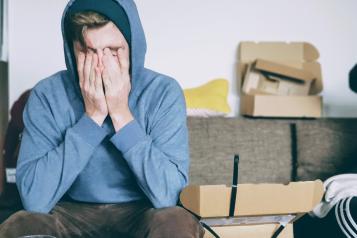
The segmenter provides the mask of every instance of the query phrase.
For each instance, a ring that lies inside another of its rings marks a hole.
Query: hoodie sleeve
[[[149,134],[144,130],[136,120],[132,121],[116,133],[111,139],[112,143],[122,152],[124,158],[135,175],[138,184],[142,190],[156,208],[173,206],[177,204],[179,194],[188,182],[189,158],[188,133],[186,119],[186,106],[182,90],[178,84],[174,82],[165,92],[161,102],[157,102],[158,108],[152,117],[153,122],[150,125]]]
[[[68,128],[64,131],[60,131],[51,110],[44,96],[38,93],[35,88],[32,92],[24,111],[23,117],[25,128],[23,134],[17,166],[16,181],[25,210],[37,212],[47,213],[51,210],[70,187],[79,173],[83,170],[97,146],[99,145],[106,135],[106,131],[84,114],[73,127]]]

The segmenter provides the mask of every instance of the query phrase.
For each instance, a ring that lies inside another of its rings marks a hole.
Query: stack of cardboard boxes
[[[322,116],[322,96],[318,95],[323,90],[321,70],[320,64],[316,61],[319,57],[319,52],[313,45],[303,42],[294,43],[274,42],[263,42],[259,43],[251,42],[241,42],[239,50],[239,74],[241,83],[240,110],[242,115],[257,117],[317,118]]]

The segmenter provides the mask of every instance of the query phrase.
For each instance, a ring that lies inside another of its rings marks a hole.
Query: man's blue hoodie
[[[17,168],[17,184],[25,209],[30,211],[48,213],[65,194],[77,201],[100,203],[118,203],[144,199],[149,199],[155,208],[173,206],[177,203],[179,193],[188,182],[189,156],[185,101],[181,88],[175,80],[145,68],[144,63],[146,48],[145,36],[135,4],[132,0],[115,0],[127,13],[131,30],[131,81],[132,87],[129,97],[129,107],[135,119],[115,134],[110,117],[106,118],[104,124],[100,127],[85,114],[84,105],[77,78],[75,63],[69,46],[73,43],[66,41],[64,22],[67,11],[74,1],[69,1],[62,18],[62,29],[67,70],[59,72],[39,82],[32,91],[23,116],[25,127],[22,140]]]

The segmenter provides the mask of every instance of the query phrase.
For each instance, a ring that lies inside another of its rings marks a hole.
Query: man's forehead
[[[117,27],[111,22],[109,22],[109,23],[101,27],[88,29],[84,32],[83,37],[87,48],[97,49],[112,48],[119,48],[122,44],[123,40],[125,40],[124,36],[121,33]]]

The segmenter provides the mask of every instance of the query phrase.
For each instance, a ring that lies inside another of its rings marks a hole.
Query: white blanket
[[[348,197],[357,196],[357,174],[342,174],[340,175],[334,176],[328,179],[324,182],[325,194],[322,202],[317,205],[309,215],[314,216],[321,218],[325,217],[332,208],[333,206],[337,204],[340,200]]]

